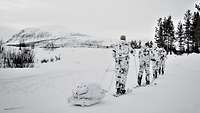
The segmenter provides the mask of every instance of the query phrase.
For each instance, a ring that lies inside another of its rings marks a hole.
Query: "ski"
[[[156,83],[150,83],[152,84],[147,84],[137,85],[134,87],[132,88],[134,89],[144,87],[150,86],[154,86],[158,84]]]
[[[87,107],[91,106],[100,102],[102,100],[100,99],[80,99],[72,97],[69,97],[68,99],[68,103],[69,103],[76,106],[80,106],[85,107],[83,106]]]

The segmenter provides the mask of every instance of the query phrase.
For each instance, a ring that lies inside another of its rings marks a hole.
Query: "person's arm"
[[[141,56],[141,51],[139,51],[138,56],[139,59]]]
[[[112,51],[112,55],[115,59],[116,57],[116,45],[114,45]]]
[[[136,51],[131,45],[130,43],[129,45],[129,49],[131,54],[134,56],[136,55]]]

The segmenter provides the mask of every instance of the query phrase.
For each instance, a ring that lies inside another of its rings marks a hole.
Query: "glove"
[[[132,55],[133,51],[133,50],[131,50],[130,52]]]

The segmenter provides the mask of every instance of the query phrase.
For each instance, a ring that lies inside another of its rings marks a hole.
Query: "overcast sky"
[[[163,17],[165,16],[172,15],[174,20],[176,21],[182,18],[186,10],[189,9],[194,10],[194,4],[197,3],[197,0],[0,0],[0,21],[2,26],[15,28],[20,29],[28,27],[50,26],[53,25],[64,26],[70,30],[79,32],[86,33],[100,37],[115,38],[119,38],[120,34],[125,34],[130,39],[154,39],[154,34],[155,26],[159,17]]]

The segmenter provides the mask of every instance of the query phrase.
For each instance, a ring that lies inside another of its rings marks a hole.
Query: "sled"
[[[84,106],[86,107],[94,105],[99,103],[102,99],[103,98],[95,99],[81,98],[83,99],[74,98],[73,96],[68,98],[68,103],[72,105],[79,106],[85,107]]]
[[[75,88],[72,91],[72,96],[68,98],[68,103],[72,105],[79,106],[90,106],[98,103],[104,98],[106,93],[107,93],[107,91],[101,88],[99,84],[93,83],[79,83],[81,84],[77,84]]]

